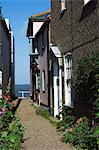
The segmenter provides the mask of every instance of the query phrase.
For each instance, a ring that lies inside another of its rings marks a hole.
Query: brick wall
[[[83,57],[88,56],[91,52],[95,52],[96,50],[99,54],[99,1],[95,0],[91,1],[85,6],[84,5],[84,0],[66,0],[66,10],[63,12],[62,13],[60,7],[61,9],[60,1],[56,0],[51,0],[51,18],[52,16],[51,23],[51,43],[56,44],[62,53],[62,54],[66,54],[68,52],[72,52],[73,56],[73,73],[72,75],[74,80],[76,77],[77,65],[79,60]],[[89,108],[87,106],[84,111],[85,111]],[[81,107],[82,103],[79,108],[83,108],[86,106]],[[80,112],[79,111],[80,109],[76,111]]]
[[[53,0],[51,2],[51,14],[52,18],[51,23],[51,41],[52,43],[57,45],[63,54],[66,54],[68,51],[73,52],[73,60],[75,65],[73,67],[73,75],[75,78],[76,67],[77,69],[77,64],[78,60],[93,51],[98,51],[99,53],[99,44],[98,46],[99,40],[99,1],[90,2],[90,3],[85,6],[84,5],[84,0],[76,0],[66,1],[66,9],[63,15],[62,15],[60,7],[61,7],[60,2],[61,1]],[[91,13],[90,10],[90,9],[92,9]]]

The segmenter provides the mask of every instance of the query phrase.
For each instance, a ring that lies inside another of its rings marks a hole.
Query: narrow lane
[[[18,114],[25,129],[24,138],[25,140],[23,144],[22,142],[22,146],[21,150],[73,150],[70,145],[66,145],[65,143],[61,142],[61,139],[55,128],[47,120],[40,116],[37,116],[35,113],[35,109],[32,105],[32,101],[29,99],[26,99],[22,100],[17,111]]]

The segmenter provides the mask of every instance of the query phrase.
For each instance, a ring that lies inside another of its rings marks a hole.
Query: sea
[[[15,96],[18,97],[22,97],[22,94],[18,92],[21,91],[26,91],[30,92],[30,85],[28,84],[16,84],[15,87]],[[24,97],[30,97],[30,93],[24,93]]]

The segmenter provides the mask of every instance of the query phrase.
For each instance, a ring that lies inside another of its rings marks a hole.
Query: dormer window
[[[84,5],[85,5],[90,1],[92,0],[84,0]]]
[[[61,12],[65,10],[66,8],[65,0],[61,0]]]

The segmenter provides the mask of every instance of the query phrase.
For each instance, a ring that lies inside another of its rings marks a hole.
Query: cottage
[[[61,104],[62,106],[62,96],[60,91],[62,91],[62,67],[62,59],[61,54],[58,48],[50,43],[50,24],[51,20],[50,11],[46,11],[46,12],[41,13],[32,17],[32,27],[33,29],[34,23],[35,21],[40,22],[40,27],[39,29],[37,25],[36,27],[36,31],[30,28],[30,22],[29,20],[28,26],[27,35],[30,41],[31,40],[32,41],[32,45],[30,57],[30,65],[31,87],[31,95],[33,100],[37,102],[38,102],[39,105],[42,105],[49,108],[54,116],[57,117],[55,116],[59,115],[60,109]],[[33,37],[30,36],[32,31],[34,35],[35,32],[35,36]],[[46,13],[44,20],[40,20],[41,18],[44,19],[43,18]],[[39,21],[43,21],[42,23]],[[39,15],[39,19],[38,17]]]

